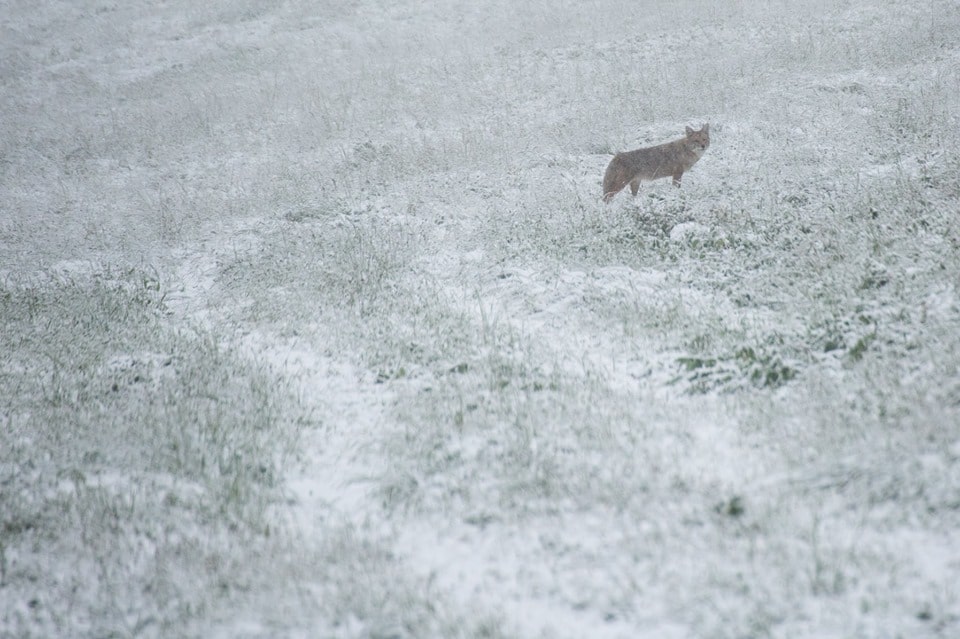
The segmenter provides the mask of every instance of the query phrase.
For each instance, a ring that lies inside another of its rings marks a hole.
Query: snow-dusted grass
[[[279,466],[294,435],[280,421],[286,410],[273,405],[284,396],[271,376],[226,354],[209,334],[170,330],[157,312],[163,301],[154,275],[108,267],[91,276],[63,271],[44,279],[7,280],[0,298],[4,327],[2,392],[5,404],[0,442],[3,524],[0,534],[3,632],[15,636],[87,633],[91,635],[165,633],[198,615],[255,572],[236,565],[230,545],[242,541],[253,551],[270,547],[270,522],[263,515],[277,495]]]
[[[300,3],[8,5],[0,61],[0,258],[4,405],[0,449],[0,634],[392,637],[822,637],[951,636],[960,632],[960,550],[955,539],[960,483],[960,236],[955,228],[960,197],[960,7],[949,1],[792,2],[516,3]],[[667,141],[709,120],[713,145],[676,191],[663,180],[600,204],[600,177],[613,151]]]

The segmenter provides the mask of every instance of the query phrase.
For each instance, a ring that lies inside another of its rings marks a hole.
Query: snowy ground
[[[0,636],[391,637],[955,637],[960,635],[960,6],[954,0],[575,2],[231,2],[14,2],[0,15]],[[666,179],[602,205],[600,179],[612,152],[671,140],[701,122],[711,122],[712,146],[676,191]]]

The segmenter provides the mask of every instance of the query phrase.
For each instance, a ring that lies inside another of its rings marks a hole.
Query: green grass
[[[236,544],[261,554],[270,548],[273,519],[266,514],[279,497],[278,476],[289,447],[295,442],[297,413],[278,404],[284,394],[266,370],[229,352],[204,330],[172,327],[165,319],[163,293],[154,275],[132,268],[105,267],[86,274],[7,279],[0,294],[0,312],[5,328],[0,339],[5,358],[0,374],[0,392],[6,398],[0,440],[2,478],[0,540],[5,625],[13,634],[103,634],[175,633],[254,574],[234,561]]]
[[[0,249],[0,618],[22,636],[318,635],[339,637],[658,636],[939,636],[957,626],[955,550],[960,340],[957,302],[960,93],[955,51],[960,15],[954,2],[700,2],[523,4],[495,1],[475,6],[438,3],[201,7],[13,6],[3,51]],[[612,152],[671,139],[710,120],[713,145],[677,191],[664,180],[602,206],[599,182]]]

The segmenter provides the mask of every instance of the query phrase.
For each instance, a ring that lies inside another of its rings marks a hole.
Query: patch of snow
[[[709,229],[703,225],[695,222],[684,222],[674,226],[671,230],[669,236],[672,241],[677,242],[687,242],[692,238],[696,238],[705,236],[709,233]]]

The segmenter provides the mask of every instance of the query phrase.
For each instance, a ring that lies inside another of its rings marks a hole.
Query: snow
[[[164,635],[285,637],[947,637],[959,634],[960,362],[957,235],[958,6],[952,2],[773,3],[703,2],[514,3],[257,3],[12,4],[2,19],[0,125],[0,302],[10,359],[0,363],[0,391],[12,398],[0,418],[0,636]],[[708,120],[715,139],[679,189],[662,180],[602,205],[599,180],[611,152],[669,140]],[[117,465],[157,442],[156,456],[187,454],[158,436],[183,430],[183,445],[208,446],[182,473]],[[174,357],[186,334],[205,347],[211,369],[197,371],[200,405]],[[57,308],[56,294],[76,300],[89,282],[105,283],[129,304]],[[47,343],[45,329],[77,316],[68,344]],[[216,466],[230,499],[218,503],[204,469]],[[258,467],[271,479],[231,479],[230,471]],[[249,385],[250,404],[227,393],[230,380]],[[111,430],[110,409],[143,422]],[[135,330],[156,309],[157,336]],[[211,422],[206,438],[187,436],[201,417]],[[116,347],[102,325],[132,335]],[[101,391],[114,381],[130,390],[121,398]]]

